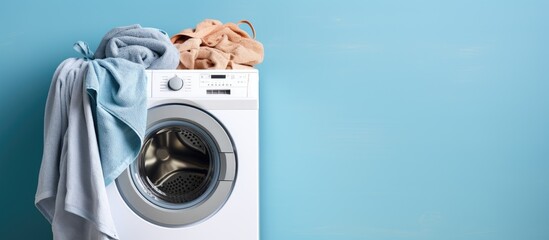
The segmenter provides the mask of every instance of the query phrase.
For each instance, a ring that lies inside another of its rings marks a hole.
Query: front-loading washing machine
[[[121,240],[143,240],[147,239],[172,240],[180,239],[201,240],[233,239],[238,240],[259,240],[259,158],[258,127],[258,70],[156,70],[146,71],[148,82],[148,110],[146,136],[138,157],[117,179],[114,184],[106,186],[114,221]]]

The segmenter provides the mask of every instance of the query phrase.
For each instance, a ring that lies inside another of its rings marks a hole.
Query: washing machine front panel
[[[145,141],[137,160],[116,180],[122,196],[130,208],[138,215],[149,222],[166,227],[178,227],[194,224],[205,220],[213,215],[222,208],[232,192],[236,176],[236,156],[233,143],[225,128],[211,115],[205,111],[189,105],[181,104],[167,104],[150,108],[148,114],[148,127]]]

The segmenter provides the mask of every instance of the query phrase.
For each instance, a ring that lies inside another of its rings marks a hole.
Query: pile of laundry
[[[205,20],[197,25],[195,29],[187,29],[173,36],[171,40],[180,52],[180,63],[178,68],[183,69],[239,69],[250,68],[254,65],[262,62],[264,53],[262,44],[255,40],[255,30],[250,22],[245,20],[241,21],[236,24],[232,23],[223,24],[219,21],[215,20]],[[242,23],[248,24],[253,33],[253,39],[237,25]]]
[[[118,239],[112,218],[105,187],[114,181],[135,159],[139,153],[146,129],[147,105],[145,69],[235,69],[250,68],[263,61],[263,45],[255,39],[255,30],[248,21],[224,24],[216,20],[205,20],[192,29],[186,29],[170,38],[166,32],[155,28],[143,28],[139,25],[114,28],[105,35],[94,54],[85,42],[77,42],[74,46],[75,50],[82,54],[82,58],[68,58],[60,64],[53,76],[45,108],[43,155],[35,201],[37,207],[52,225],[54,239]],[[253,33],[253,38],[238,26],[243,23],[249,25]]]

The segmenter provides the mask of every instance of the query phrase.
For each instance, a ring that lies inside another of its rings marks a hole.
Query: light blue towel
[[[95,58],[100,59],[112,57],[119,58],[123,58],[142,65],[145,69],[176,69],[179,63],[180,54],[176,47],[171,42],[166,32],[155,28],[143,28],[136,23],[135,25],[120,27],[112,29],[105,35],[95,53]]]
[[[36,206],[52,224],[53,235],[55,240],[97,240],[118,239],[109,205],[105,186],[111,183],[138,155],[146,128],[147,105],[145,68],[176,69],[178,62],[178,52],[169,41],[166,34],[157,29],[144,29],[137,25],[114,29],[105,36],[95,57],[104,59],[95,59],[88,46],[82,42],[75,43],[75,49],[84,55],[84,59],[69,58],[59,66],[54,75],[45,109],[44,149],[35,201]]]
[[[55,240],[97,240],[118,239],[111,213],[104,183],[90,102],[83,86],[84,79],[87,73],[89,62],[83,59],[70,58],[61,63],[54,74],[49,92],[45,110],[44,125],[44,147],[35,202],[37,207],[52,225],[53,236]]]
[[[98,59],[90,61],[89,67],[85,81],[85,85],[92,102],[92,108],[95,114],[97,137],[99,145],[101,160],[101,164],[106,185],[110,184],[116,178],[132,163],[139,153],[146,129],[147,107],[146,85],[147,79],[142,65],[119,58],[109,58],[105,59]]]
[[[179,52],[171,42],[168,36],[164,31],[154,28],[143,28],[137,24],[112,29],[104,36],[94,55],[96,60],[91,61],[89,70],[86,80],[86,87],[90,96],[96,103],[96,107],[92,106],[95,111],[96,121],[96,128],[100,150],[102,167],[106,186],[120,175],[138,155],[144,135],[146,126],[146,80],[144,69],[175,69],[179,63]],[[80,44],[81,53],[89,56],[91,53],[85,44]]]

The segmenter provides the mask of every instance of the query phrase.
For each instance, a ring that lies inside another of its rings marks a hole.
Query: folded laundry
[[[174,69],[178,66],[179,58],[179,51],[171,43],[168,35],[163,31],[153,28],[143,28],[138,24],[120,27],[111,30],[105,35],[95,53],[94,57],[102,59],[110,57],[123,58],[142,65],[148,69]]]
[[[89,61],[82,59],[70,58],[61,63],[54,74],[46,103],[44,125],[44,147],[35,202],[37,207],[52,225],[53,239],[118,239],[113,222],[105,188],[99,157],[99,148],[97,142],[90,102],[83,88],[83,84],[88,68]]]
[[[180,56],[178,69],[235,69],[250,68],[254,65],[262,62],[264,54],[263,44],[255,40],[255,30],[249,21],[244,20],[237,23],[228,23],[224,24],[217,20],[207,19],[197,25],[195,29],[186,29],[171,37],[171,41],[178,48]],[[242,23],[248,24],[252,30],[253,34],[253,39],[243,30],[237,26]]]

